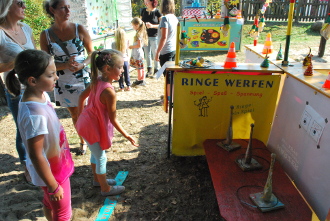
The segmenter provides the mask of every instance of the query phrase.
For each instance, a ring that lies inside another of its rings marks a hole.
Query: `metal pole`
[[[170,158],[171,154],[171,142],[172,124],[172,111],[173,105],[172,101],[173,93],[173,87],[174,71],[172,71],[167,74],[170,74],[170,99],[168,101],[169,114],[168,129],[168,147],[167,145],[168,152],[167,157]],[[167,88],[167,85],[166,86]]]

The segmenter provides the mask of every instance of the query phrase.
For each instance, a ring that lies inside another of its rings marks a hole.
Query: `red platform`
[[[205,141],[203,144],[216,195],[221,216],[228,221],[305,221],[311,221],[312,217],[312,212],[300,194],[285,173],[278,161],[275,161],[273,173],[273,193],[285,206],[284,208],[263,213],[257,208],[251,207],[241,202],[242,201],[254,206],[256,205],[250,200],[249,195],[255,193],[262,192],[267,180],[269,164],[271,159],[270,153],[262,142],[254,139],[252,145],[254,158],[265,167],[261,171],[245,172],[236,164],[235,160],[244,156],[248,144],[248,140],[233,140],[237,143],[241,144],[242,148],[232,152],[228,152],[215,144],[221,140],[210,139]]]

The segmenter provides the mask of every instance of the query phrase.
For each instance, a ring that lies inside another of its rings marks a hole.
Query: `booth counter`
[[[329,220],[330,190],[330,177],[327,170],[330,166],[329,156],[330,158],[330,129],[329,125],[330,113],[330,90],[321,88],[328,75],[330,68],[328,64],[320,64],[314,65],[313,76],[303,76],[306,69],[301,63],[293,62],[289,62],[289,66],[285,67],[281,65],[282,61],[276,61],[276,52],[270,55],[270,62],[280,68],[285,72],[285,76],[281,92],[267,146],[271,152],[276,153],[278,159],[286,172],[293,181],[308,203],[312,208],[320,220]],[[264,55],[260,53],[262,50],[262,45],[256,46],[246,46],[246,57],[253,62],[264,58]]]
[[[261,68],[260,63],[266,58],[262,51],[262,45],[246,46],[246,60],[253,63],[238,64],[237,68],[224,68],[222,63],[216,63],[208,68],[197,68],[189,69],[174,65],[174,62],[168,62],[166,70],[174,71],[172,82],[171,99],[169,103],[169,129],[171,133],[173,124],[173,140],[169,132],[168,151],[179,156],[193,156],[205,154],[202,143],[206,140],[222,140],[226,138],[230,121],[230,107],[233,106],[232,123],[233,139],[240,140],[249,140],[250,124],[255,123],[253,138],[262,142],[269,151],[276,154],[276,159],[312,209],[318,217],[314,220],[330,220],[329,206],[330,202],[330,177],[327,170],[330,166],[329,156],[330,130],[329,124],[330,114],[330,91],[321,87],[328,77],[329,65],[315,64],[313,76],[304,76],[306,68],[302,64],[289,60],[289,66],[283,68],[282,61],[276,61],[276,52],[269,54],[270,68]],[[308,215],[307,220],[313,220]],[[171,117],[173,112],[173,121]]]
[[[222,63],[214,63],[210,68],[183,68],[171,62],[166,62],[166,70],[175,72],[173,75],[171,95],[174,99],[169,101],[169,131],[171,131],[172,121],[172,108],[173,110],[173,140],[169,136],[168,143],[168,152],[172,151],[173,154],[180,156],[189,156],[204,155],[203,141],[207,139],[218,139],[225,138],[229,124],[230,112],[230,107],[234,105],[233,116],[234,139],[248,139],[249,135],[249,128],[251,123],[255,123],[255,137],[265,143],[267,142],[273,119],[281,77],[282,70],[271,64],[268,68],[261,68],[259,64],[237,64],[238,68],[224,68]],[[172,142],[172,150],[169,149]],[[164,106],[167,108],[166,101]]]

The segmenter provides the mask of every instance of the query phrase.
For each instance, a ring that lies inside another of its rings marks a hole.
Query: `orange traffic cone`
[[[264,47],[262,53],[265,54],[269,54],[273,52],[273,49],[271,37],[271,33],[268,33],[266,39],[265,44],[264,42]]]
[[[325,88],[330,89],[330,71],[329,74],[327,78],[322,87]]]
[[[241,10],[238,10],[238,13],[236,17],[238,19],[242,19],[242,17]]]
[[[235,42],[231,42],[230,47],[228,51],[227,57],[225,62],[224,65],[225,68],[230,68],[237,67],[236,58],[235,46]]]

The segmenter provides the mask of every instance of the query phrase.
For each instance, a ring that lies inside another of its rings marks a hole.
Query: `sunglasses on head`
[[[16,4],[21,8],[25,6],[25,2],[23,1],[17,1]]]

